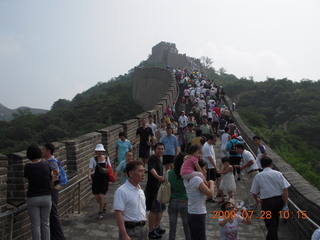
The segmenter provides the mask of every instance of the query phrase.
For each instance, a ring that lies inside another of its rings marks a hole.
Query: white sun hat
[[[95,150],[96,151],[105,151],[103,144],[97,144]]]

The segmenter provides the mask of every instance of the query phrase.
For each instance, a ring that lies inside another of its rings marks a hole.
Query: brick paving
[[[119,234],[113,211],[113,198],[115,190],[120,185],[119,181],[113,184],[110,184],[108,193],[106,195],[107,209],[108,209],[102,220],[96,220],[98,206],[93,197],[90,200],[86,206],[82,208],[81,214],[70,214],[66,217],[62,219],[63,228],[65,235],[68,240],[77,240],[88,239],[92,240],[113,239],[118,239]],[[252,225],[240,225],[239,231],[240,239],[260,240],[265,239],[266,229],[263,220],[259,219],[259,214],[253,214]],[[219,239],[219,234],[218,219],[211,219],[214,215],[211,211],[219,211],[222,204],[207,202],[207,218],[206,225],[207,239]],[[294,234],[290,228],[290,223],[283,223],[281,220],[279,228],[279,240],[286,240],[288,239],[293,240],[298,239]],[[234,195],[235,202],[246,201],[247,197],[245,191],[245,186],[246,176],[242,175],[241,181],[236,181],[237,189]],[[161,223],[166,232],[161,239],[168,239],[169,225],[169,220],[167,212],[165,210]],[[177,234],[176,239],[181,240],[185,239],[181,220],[179,217],[178,221]],[[219,160],[220,146],[218,142],[215,148],[216,155]],[[143,190],[147,180],[141,184]]]

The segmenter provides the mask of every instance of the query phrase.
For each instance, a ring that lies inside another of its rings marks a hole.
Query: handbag
[[[157,201],[159,201],[161,203],[165,204],[169,202],[171,197],[171,185],[169,181],[168,180],[168,171],[167,171],[164,177],[165,177],[165,181],[160,185],[157,195]]]
[[[95,160],[97,164],[99,172],[102,174],[107,174],[109,178],[109,182],[110,182],[114,183],[115,181],[115,176],[113,170],[111,166],[111,163],[109,157],[107,157],[107,159],[105,163],[106,167],[106,168],[101,167],[98,163],[98,160],[96,156],[95,159]]]
[[[115,183],[113,182],[115,182],[115,176],[112,168],[109,162],[109,160],[108,158],[107,165],[109,178],[109,182]]]

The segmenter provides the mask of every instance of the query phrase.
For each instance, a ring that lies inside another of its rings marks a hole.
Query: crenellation
[[[289,189],[289,198],[302,210],[306,211],[308,215],[311,219],[319,224],[320,206],[320,191],[303,178],[299,173],[270,148],[267,144],[263,143],[266,147],[267,151],[269,157],[273,159],[274,163],[274,168],[282,172],[285,178],[290,182],[291,186]],[[232,115],[235,122],[240,131],[242,136],[251,149],[256,152],[256,148],[252,140],[252,138],[255,134],[244,124],[239,115],[237,111],[231,111]],[[303,233],[302,238],[310,239],[315,227],[312,223],[304,219],[300,218],[301,219],[295,219],[292,229],[296,232]],[[231,109],[232,101],[225,95],[225,102],[227,106]],[[289,206],[290,210],[295,212],[296,211],[290,203]],[[300,231],[296,231],[297,228]]]
[[[81,136],[77,138],[53,143],[56,149],[54,155],[61,163],[68,175],[70,183],[59,192],[59,213],[63,216],[71,212],[74,201],[74,211],[77,211],[78,201],[78,192],[77,188],[80,184],[80,189],[81,207],[92,197],[91,190],[91,185],[86,178],[88,169],[89,161],[94,155],[94,149],[97,143],[102,143],[108,151],[111,160],[115,159],[115,143],[118,138],[119,131],[123,131],[127,134],[127,138],[134,144],[136,129],[140,126],[139,119],[150,114],[154,115],[155,123],[159,124],[162,115],[166,108],[167,104],[171,104],[172,100],[176,98],[177,92],[177,85],[173,75],[168,71],[164,69],[158,68],[147,69],[143,68],[136,68],[136,80],[139,79],[140,84],[134,83],[133,87],[137,94],[143,94],[141,99],[148,99],[148,101],[143,101],[151,104],[147,112],[144,112],[132,119]],[[0,155],[0,181],[1,185],[0,192],[0,211],[3,212],[7,210],[9,203],[14,205],[21,209],[25,208],[26,193],[28,184],[26,180],[23,176],[23,169],[25,164],[30,161],[26,157],[26,151],[21,151],[8,156]],[[13,218],[14,228],[12,234],[14,239],[31,239],[30,222],[28,212],[23,209],[20,213],[16,213]],[[0,223],[11,221],[7,216],[0,219]],[[79,182],[76,186],[64,190],[68,185]],[[137,156],[136,144],[133,149],[134,156]],[[141,89],[135,87],[144,86],[145,92]],[[3,235],[8,236],[8,228]],[[80,181],[83,177],[85,180]]]

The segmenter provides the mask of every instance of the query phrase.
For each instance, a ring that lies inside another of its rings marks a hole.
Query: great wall
[[[54,155],[61,162],[69,177],[69,184],[60,191],[59,202],[59,212],[62,217],[71,212],[80,212],[81,209],[92,196],[91,191],[91,186],[87,179],[88,161],[94,154],[93,150],[96,144],[101,143],[105,146],[111,159],[115,159],[115,143],[118,138],[119,131],[124,131],[130,141],[134,140],[136,130],[139,125],[139,119],[147,116],[150,114],[154,116],[155,123],[159,124],[160,119],[166,108],[173,100],[177,99],[179,92],[179,87],[175,79],[168,70],[161,68],[135,68],[134,76],[133,93],[134,99],[143,106],[146,111],[138,115],[134,118],[84,135],[77,138],[61,142],[55,142],[56,150]],[[28,214],[26,210],[26,199],[27,183],[23,176],[23,167],[28,161],[25,151],[21,151],[7,156],[0,154],[0,239],[31,239],[30,223]],[[289,195],[291,202],[289,205],[290,211],[295,212],[297,211],[293,204],[306,212],[310,219],[319,225],[320,213],[320,192],[308,182],[289,165],[267,146],[268,154],[274,161],[276,169],[280,170],[291,184],[289,191]],[[303,239],[309,239],[315,228],[314,222],[304,219],[296,217],[288,220],[288,224],[292,225],[292,230]],[[254,134],[243,122],[235,110],[232,114],[241,133],[250,148],[255,149],[252,139]],[[225,96],[225,103],[231,108],[231,100]],[[136,147],[133,151],[136,157]]]

